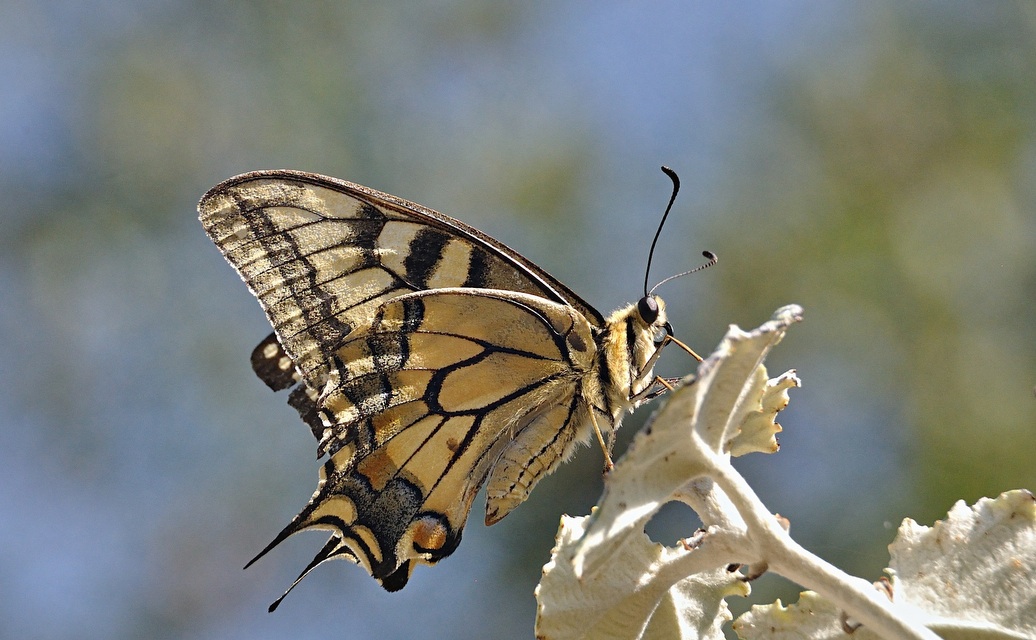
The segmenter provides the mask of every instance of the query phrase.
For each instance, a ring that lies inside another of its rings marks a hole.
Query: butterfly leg
[[[655,376],[650,385],[639,393],[630,398],[631,403],[637,404],[641,402],[653,399],[661,395],[667,391],[673,391],[675,388],[675,384],[679,382],[679,378],[666,378],[659,376]]]
[[[595,410],[592,405],[588,407],[590,419],[595,434],[603,452],[605,461],[604,472],[607,473],[613,469],[614,465],[611,456],[611,450],[613,442],[612,438],[606,443],[595,416]]]
[[[696,360],[699,362],[703,362],[703,358],[687,345],[678,339],[671,335],[666,335],[666,342],[673,342],[684,350]]]
[[[670,343],[674,343],[685,351],[699,362],[703,360],[696,352],[687,345],[675,337],[669,332],[645,364],[638,376],[638,380],[642,376],[644,372],[650,371],[654,366],[661,354],[664,347]],[[652,386],[660,380],[657,376],[653,382]]]

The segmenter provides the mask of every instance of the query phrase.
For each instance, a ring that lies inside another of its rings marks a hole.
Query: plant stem
[[[851,576],[803,548],[780,526],[777,519],[762,503],[750,486],[726,459],[716,455],[713,478],[732,500],[748,527],[748,536],[757,546],[757,551],[773,571],[823,596],[837,605],[850,616],[881,637],[893,640],[939,640],[939,636],[892,602],[881,592],[865,580]]]

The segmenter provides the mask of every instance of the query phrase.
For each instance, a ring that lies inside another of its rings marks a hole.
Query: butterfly
[[[486,525],[496,523],[526,499],[537,483],[595,434],[608,456],[604,437],[617,429],[624,414],[663,390],[652,368],[664,345],[675,340],[662,299],[647,291],[639,301],[605,316],[548,273],[512,249],[464,223],[417,204],[354,183],[298,171],[260,171],[233,177],[205,193],[198,206],[204,229],[259,301],[275,330],[251,354],[252,369],[273,391],[292,388],[288,400],[313,431],[322,465],[317,488],[308,504],[249,565],[292,535],[303,530],[329,530],[330,538],[270,611],[317,565],[337,557],[359,564],[388,591],[403,589],[417,564],[433,564],[455,552],[477,491],[487,486]],[[679,183],[669,169],[674,185],[671,208]]]

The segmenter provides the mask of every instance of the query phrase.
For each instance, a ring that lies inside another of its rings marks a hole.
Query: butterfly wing
[[[308,529],[330,530],[333,536],[302,575],[324,560],[340,557],[359,563],[388,590],[402,589],[417,563],[433,564],[455,550],[476,493],[492,470],[487,520],[496,521],[513,506],[505,499],[511,491],[522,492],[566,456],[580,436],[578,427],[586,422],[586,407],[578,388],[597,355],[589,323],[574,308],[523,293],[450,287],[400,296],[382,303],[368,331],[349,339],[336,352],[336,370],[318,403],[328,415],[322,442],[330,455],[322,470],[318,489],[308,505],[257,558],[294,533]],[[493,467],[509,447],[527,452],[528,465]]]
[[[490,473],[487,522],[494,522],[523,500],[536,482],[570,452],[588,418],[580,384],[596,357],[595,331],[605,325],[602,316],[562,284],[508,247],[453,219],[410,202],[348,182],[298,172],[280,171],[245,174],[220,184],[203,197],[199,207],[204,228],[260,301],[275,330],[251,355],[254,371],[275,391],[297,384],[289,399],[320,441],[319,452],[330,454],[312,501],[257,558],[302,529],[329,529],[333,536],[299,578],[325,560],[343,557],[362,565],[389,590],[403,588],[415,563],[433,563],[455,550],[475,494]]]
[[[216,186],[203,197],[198,207],[203,227],[262,304],[287,357],[312,389],[322,389],[332,371],[331,355],[351,335],[368,327],[381,303],[410,292],[448,287],[465,287],[523,292],[557,303],[573,306],[596,327],[604,326],[603,316],[560,282],[511,249],[463,223],[419,205],[353,183],[303,172],[272,171],[243,174]],[[272,388],[277,383],[257,367],[256,371]]]

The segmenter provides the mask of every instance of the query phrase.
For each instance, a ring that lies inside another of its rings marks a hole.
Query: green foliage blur
[[[251,348],[269,332],[261,310],[200,229],[194,207],[202,192],[227,177],[252,169],[292,168],[334,175],[414,200],[469,222],[540,263],[605,312],[641,295],[648,244],[670,191],[660,163],[678,170],[684,186],[652,266],[651,283],[700,263],[703,248],[719,254],[719,266],[660,288],[680,338],[707,353],[731,323],[754,328],[784,303],[802,304],[807,316],[770,358],[771,374],[795,367],[804,383],[783,415],[782,452],[738,461],[769,506],[790,519],[795,538],[843,568],[872,579],[879,577],[896,524],[906,516],[930,524],[953,504],[1015,488],[1036,489],[1036,312],[1036,5],[1025,3],[768,3],[765,8],[717,3],[493,3],[458,0],[429,3],[9,2],[0,14],[0,190],[7,204],[0,220],[0,326],[6,341],[0,408],[0,638],[530,637],[535,609],[532,595],[562,513],[586,514],[600,493],[600,452],[587,448],[502,523],[486,529],[478,500],[459,551],[436,568],[420,568],[404,592],[386,595],[359,569],[340,562],[319,568],[271,616],[265,611],[324,541],[301,535],[246,572],[239,570],[306,502],[316,483],[315,444],[291,408],[254,378],[247,361]],[[651,526],[653,536],[669,543],[697,527],[690,513],[673,509]],[[663,358],[664,375],[686,374],[694,363],[676,352]],[[791,585],[762,580],[756,594],[795,599]],[[627,420],[626,440],[652,410],[645,408]]]

